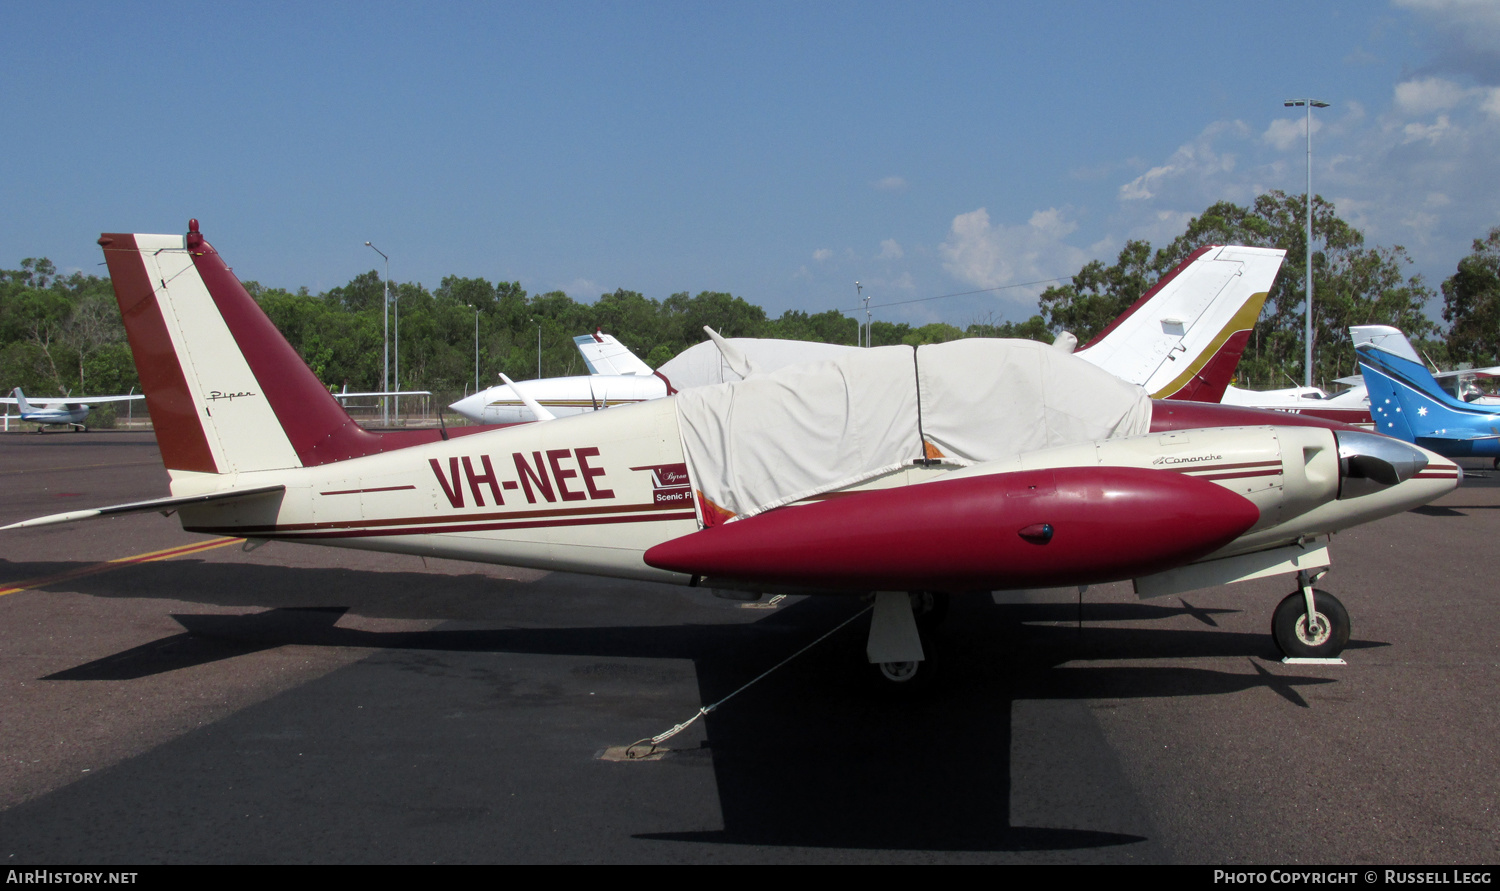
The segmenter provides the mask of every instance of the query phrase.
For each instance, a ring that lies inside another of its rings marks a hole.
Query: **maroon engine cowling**
[[[1171,471],[1118,467],[1066,467],[950,480],[852,494],[809,505],[789,506],[661,543],[645,552],[644,561],[653,567],[706,577],[710,584],[734,582],[850,590],[991,590],[1101,583],[1147,575],[1191,562],[1228,544],[1260,520],[1259,509],[1247,499],[1216,484]]]

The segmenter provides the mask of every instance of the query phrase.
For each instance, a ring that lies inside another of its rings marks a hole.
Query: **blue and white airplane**
[[[1384,348],[1376,341],[1356,345],[1361,372],[1369,394],[1371,414],[1377,432],[1423,447],[1446,457],[1492,457],[1500,469],[1500,406],[1472,401],[1474,394],[1460,389],[1469,399],[1459,398],[1443,387],[1422,364]]]
[[[56,399],[48,398],[29,400],[18,386],[13,391],[14,398],[0,399],[0,404],[17,404],[21,421],[38,423],[37,432],[41,433],[45,426],[69,426],[80,432],[86,432],[87,428],[84,423],[91,410],[90,403],[125,401],[144,399],[144,394]]]

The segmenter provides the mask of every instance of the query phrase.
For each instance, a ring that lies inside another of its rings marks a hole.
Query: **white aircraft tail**
[[[364,430],[353,421],[256,304],[212,246],[205,241],[193,219],[188,235],[104,234],[100,239],[164,462],[175,478],[187,473],[221,474],[319,465],[441,438],[440,430],[385,433]]]
[[[1349,326],[1352,343],[1356,348],[1362,343],[1371,343],[1385,351],[1422,366],[1427,365],[1401,330],[1392,326],[1382,325]]]
[[[12,395],[16,398],[18,411],[23,414],[31,413],[33,409],[22,391],[20,387],[15,387]]]
[[[614,337],[599,331],[591,335],[581,335],[573,338],[590,374],[619,375],[653,375],[653,370]]]
[[[1218,402],[1230,382],[1285,255],[1283,250],[1240,246],[1207,246],[1199,249],[1154,285],[1132,307],[1076,354],[1117,376],[1145,387],[1153,397]]]

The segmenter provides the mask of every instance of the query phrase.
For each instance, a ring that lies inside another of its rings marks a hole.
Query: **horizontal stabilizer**
[[[263,497],[284,492],[286,486],[279,484],[249,488],[233,489],[197,495],[169,497],[87,510],[75,511],[32,519],[0,527],[3,530],[58,524],[118,514],[153,511],[167,511],[190,505],[226,502],[235,500]]]

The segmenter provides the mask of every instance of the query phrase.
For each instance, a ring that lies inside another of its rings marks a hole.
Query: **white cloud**
[[[1306,119],[1305,115],[1289,118],[1279,118],[1272,120],[1266,131],[1261,136],[1262,141],[1279,150],[1284,151],[1296,145],[1304,144],[1306,129]],[[1311,131],[1316,134],[1322,129],[1323,125],[1320,119],[1314,118]]]
[[[883,191],[901,191],[906,189],[908,184],[904,178],[897,176],[888,176],[877,181],[873,184],[874,188]]]
[[[1500,143],[1500,86],[1471,86],[1425,74],[1392,84],[1385,107],[1369,110],[1355,102],[1330,97],[1334,106],[1314,112],[1313,189],[1334,201],[1339,215],[1364,232],[1368,244],[1412,248],[1414,268],[1432,282],[1448,277],[1473,240],[1494,225],[1496,197],[1500,195],[1500,166],[1493,162],[1493,147]],[[1131,238],[1145,238],[1158,247],[1180,234],[1188,220],[1219,200],[1246,206],[1272,188],[1300,196],[1305,184],[1304,114],[1277,115],[1256,133],[1238,122],[1218,122],[1164,159],[1150,159],[1136,167],[1137,175],[1118,184],[1116,208],[1106,221],[1106,238],[1112,246]],[[1090,256],[1113,259],[1091,248]]]
[[[1054,208],[1035,212],[1026,224],[1010,226],[994,226],[985,207],[956,216],[951,223],[949,236],[939,248],[945,270],[960,281],[981,288],[993,288],[1072,275],[1088,258],[1083,251],[1061,240],[1076,229],[1076,223],[1065,218],[1061,210]],[[1013,296],[1023,302],[1033,299],[1042,288],[1019,289]]]
[[[1154,198],[1165,188],[1180,189],[1183,183],[1192,183],[1233,171],[1237,162],[1236,155],[1214,149],[1216,141],[1225,136],[1242,139],[1248,132],[1248,127],[1239,121],[1213,123],[1203,130],[1195,140],[1178,148],[1166,163],[1152,168],[1134,180],[1119,187],[1118,198],[1123,201],[1142,201]]]
[[[1064,218],[1062,212],[1056,208],[1050,208],[1046,210],[1034,212],[1028,223],[1033,229],[1059,239],[1069,234],[1077,229],[1077,224]]]
[[[1433,29],[1427,40],[1433,55],[1432,68],[1461,74],[1480,83],[1492,85],[1500,84],[1500,5],[1491,0],[1394,0],[1394,5],[1411,10]]]
[[[1439,115],[1435,123],[1428,125],[1415,122],[1407,124],[1403,129],[1406,143],[1422,140],[1434,144],[1451,130],[1450,120],[1447,115]]]
[[[821,248],[813,251],[812,258],[816,261],[821,262],[826,261],[831,258],[833,253],[830,249],[825,248]]]
[[[904,252],[899,243],[892,239],[887,239],[880,242],[881,249],[876,259],[887,260],[894,260],[904,258]]]
[[[1417,117],[1435,110],[1447,110],[1452,108],[1464,99],[1467,91],[1456,83],[1438,77],[1428,77],[1396,84],[1394,95],[1394,105],[1397,112]]]

